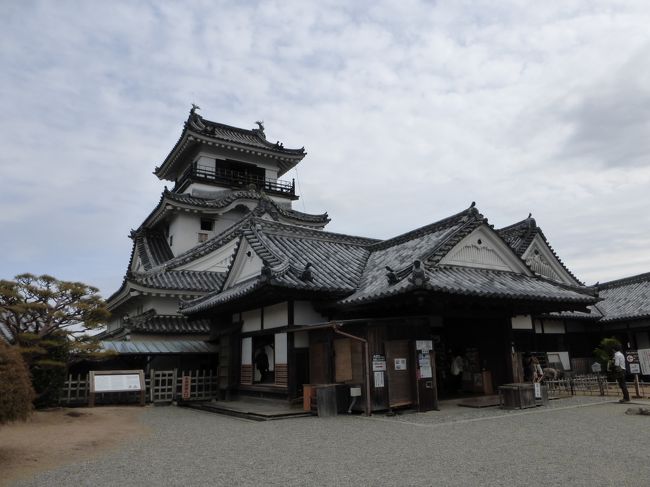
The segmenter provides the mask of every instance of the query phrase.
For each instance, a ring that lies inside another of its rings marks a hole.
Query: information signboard
[[[372,365],[372,369],[374,372],[381,371],[386,371],[386,358],[382,355],[375,354],[374,356],[373,354]]]
[[[112,371],[90,371],[89,376],[90,387],[88,399],[90,407],[95,405],[96,394],[131,392],[140,392],[140,402],[144,407],[145,401],[145,389],[144,372],[141,370],[114,370]]]
[[[626,357],[626,361],[631,374],[640,374],[641,370],[639,358],[639,352],[635,350],[630,350],[625,353]]]
[[[638,351],[639,363],[640,361],[641,374],[646,375],[650,375],[650,349],[639,349]]]
[[[121,374],[119,375],[94,375],[94,388],[95,392],[113,392],[136,391],[141,391],[140,377],[139,374]]]
[[[182,396],[181,396],[183,400],[189,400],[191,396],[191,377],[183,374],[182,379]]]

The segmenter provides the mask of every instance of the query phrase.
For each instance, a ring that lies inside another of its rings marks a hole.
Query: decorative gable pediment
[[[449,265],[506,271],[529,275],[533,274],[505,242],[490,228],[484,223],[455,245],[440,261],[439,265]]]
[[[575,285],[579,284],[564,268],[550,249],[544,240],[537,234],[522,256],[528,266],[536,273],[547,278],[564,284]]]
[[[263,266],[263,261],[251,246],[245,238],[241,242],[227,279],[223,287],[224,290],[260,274]]]
[[[142,262],[139,255],[136,253],[134,256],[132,264],[130,268],[131,272],[142,272],[145,270]]]

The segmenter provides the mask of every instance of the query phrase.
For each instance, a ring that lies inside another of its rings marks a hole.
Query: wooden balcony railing
[[[183,184],[188,180],[195,180],[215,183],[236,188],[247,189],[252,185],[258,190],[263,189],[265,192],[295,197],[295,179],[290,182],[286,181],[270,179],[244,172],[235,170],[201,165],[194,163],[186,169],[177,182],[177,187]]]

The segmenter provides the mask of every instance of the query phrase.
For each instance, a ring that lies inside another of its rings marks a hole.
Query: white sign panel
[[[405,358],[395,358],[394,361],[394,369],[397,370],[407,370],[407,359]]]
[[[641,371],[642,375],[650,375],[650,349],[639,349],[638,352]]]
[[[94,375],[94,388],[95,392],[110,392],[133,391],[141,391],[140,377],[139,374],[121,374],[119,375]]]
[[[420,378],[432,378],[432,368],[429,364],[425,366],[420,366]]]
[[[373,357],[372,366],[372,370],[376,372],[377,371],[386,371],[386,362],[385,357],[384,357],[380,355],[374,355]]]
[[[384,386],[384,373],[382,372],[374,372],[374,387],[377,388],[383,388]]]
[[[534,383],[534,394],[536,399],[540,399],[542,398],[541,391],[541,387],[540,383]]]
[[[431,351],[433,348],[432,341],[430,340],[417,340],[416,343],[416,350],[420,351],[427,352]]]

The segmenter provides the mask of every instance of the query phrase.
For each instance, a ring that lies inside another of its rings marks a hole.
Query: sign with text
[[[144,374],[143,370],[114,370],[110,371],[89,371],[89,383],[88,405],[92,408],[95,404],[96,394],[130,392],[138,392],[140,397],[140,403],[143,407],[145,403],[145,387]]]
[[[650,375],[650,349],[639,349],[638,354],[640,365],[642,375]]]
[[[372,366],[372,370],[376,372],[379,371],[386,371],[386,360],[384,356],[375,354],[374,356],[373,354]]]
[[[139,374],[119,374],[115,375],[94,375],[94,392],[114,392],[137,391],[142,390]]]
[[[184,375],[183,377],[182,375],[182,399],[185,400],[189,400],[191,395],[191,377],[189,376]]]
[[[397,370],[407,370],[407,359],[405,358],[395,358],[394,361],[394,369]]]
[[[641,372],[639,357],[638,351],[634,350],[629,350],[625,352],[626,360],[630,374],[640,374]]]

